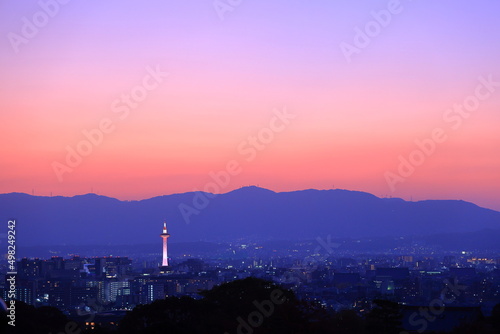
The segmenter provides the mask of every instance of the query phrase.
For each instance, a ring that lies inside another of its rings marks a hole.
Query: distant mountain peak
[[[270,193],[274,194],[277,193],[273,191],[268,189],[253,185],[249,185],[251,186],[244,186],[242,187],[229,192],[230,193],[237,193],[235,192],[241,193],[245,193],[251,192],[255,193],[259,192],[264,193]]]
[[[71,198],[89,199],[93,200],[94,199],[106,199],[111,200],[120,201],[120,200],[113,197],[109,197],[104,195],[100,195],[95,193],[86,193],[88,194],[83,194],[72,196]]]

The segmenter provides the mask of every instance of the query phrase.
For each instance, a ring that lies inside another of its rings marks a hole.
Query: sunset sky
[[[407,200],[460,199],[500,211],[500,3],[496,1],[331,1],[265,0],[95,1],[0,1],[0,193],[19,192],[45,196],[54,195],[72,196],[91,192],[129,200],[204,189],[212,180],[210,173],[225,171],[229,162],[236,162],[240,170],[218,189],[221,194],[246,185],[257,185],[276,191],[338,188],[370,192],[379,197],[400,197]],[[419,162],[407,176],[400,175],[400,160]],[[430,142],[427,153],[419,153],[416,141]],[[390,187],[388,175],[400,177]],[[461,115],[452,108],[465,104]],[[438,128],[440,143],[431,139]],[[74,150],[82,159],[67,157]],[[92,144],[84,132],[95,134]],[[258,138],[255,147],[249,137]]]

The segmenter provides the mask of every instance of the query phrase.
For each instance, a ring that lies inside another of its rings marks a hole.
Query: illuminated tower
[[[167,231],[166,222],[164,222],[163,231],[160,236],[163,240],[163,257],[162,266],[164,267],[168,266],[168,262],[167,245],[167,239],[170,235]]]

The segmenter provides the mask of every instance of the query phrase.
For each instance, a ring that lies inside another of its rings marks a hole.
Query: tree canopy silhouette
[[[399,304],[395,302],[387,300],[380,299],[376,299],[372,301],[376,306],[369,312],[366,318],[366,322],[368,333],[379,334],[397,334],[402,331],[401,324],[402,316]]]
[[[15,326],[9,326],[11,325],[4,326],[5,330],[5,333],[11,334],[23,334],[28,333],[32,334],[65,333],[67,325],[70,321],[60,310],[54,307],[44,306],[36,308],[21,301],[15,301]]]
[[[317,306],[299,301],[293,293],[271,282],[255,278],[245,278],[217,286],[210,290],[200,291],[201,299],[197,300],[187,297],[180,298],[170,297],[163,300],[158,300],[150,304],[138,306],[121,321],[119,331],[124,334],[139,333],[169,333],[244,333],[248,334],[269,333],[311,333],[313,327],[317,329],[321,328],[317,323],[321,321],[322,316],[316,316],[313,326],[312,315],[324,314]],[[328,333],[321,330],[315,333]]]

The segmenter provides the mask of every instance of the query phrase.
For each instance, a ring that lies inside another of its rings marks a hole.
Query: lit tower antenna
[[[167,231],[166,222],[164,222],[163,230],[160,236],[163,240],[163,257],[162,266],[164,267],[168,266],[168,262],[167,245],[167,239],[170,235]]]

